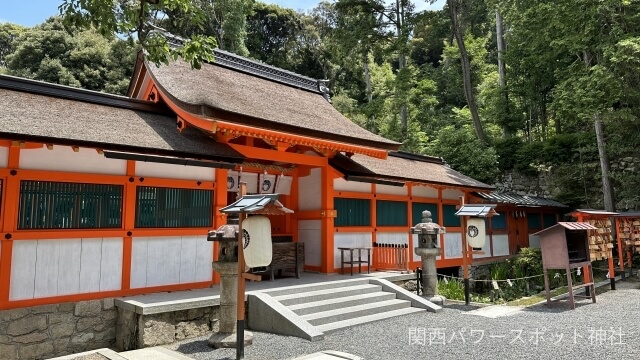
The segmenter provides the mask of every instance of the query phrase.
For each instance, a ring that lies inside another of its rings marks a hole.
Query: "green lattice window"
[[[187,189],[183,189],[152,187],[137,187],[136,219],[135,226],[141,228],[174,228],[197,227],[212,227],[212,222],[213,190]]]
[[[412,203],[412,215],[411,226],[415,225],[422,222],[422,212],[428,209],[431,213],[432,221],[437,224],[439,220],[438,206],[437,204],[427,203]]]
[[[33,181],[22,180],[20,184],[20,193],[18,223],[18,229],[75,229],[98,228],[118,228],[122,227],[123,186],[118,185]]]
[[[460,218],[454,214],[457,212],[456,205],[443,205],[443,217],[444,221],[443,225],[446,227],[461,227]]]
[[[527,213],[527,220],[529,229],[534,229],[541,228],[541,214],[539,213]]]
[[[492,230],[503,230],[507,229],[507,218],[508,217],[503,214],[493,216],[490,218]]]
[[[341,226],[371,226],[371,204],[370,200],[366,199],[340,198],[334,198],[334,208],[337,212],[337,217],[335,218],[334,225],[338,227]]]
[[[394,201],[378,200],[376,203],[376,226],[408,226],[407,202]]]

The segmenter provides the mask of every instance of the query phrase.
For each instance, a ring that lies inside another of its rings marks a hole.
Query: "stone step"
[[[382,286],[378,285],[372,285],[367,283],[367,284],[358,285],[345,287],[331,288],[326,289],[294,294],[275,296],[274,299],[287,306],[330,299],[334,299],[342,297],[351,296],[368,293],[379,292],[382,290]]]
[[[333,289],[344,287],[348,287],[358,285],[362,285],[369,284],[369,279],[365,278],[366,279],[354,279],[342,280],[318,283],[313,284],[299,285],[280,288],[270,290],[266,290],[260,291],[268,294],[273,297],[275,297],[294,294],[305,293],[322,290]]]
[[[167,349],[163,347],[150,347],[136,350],[128,351],[119,353],[120,356],[127,360],[193,360],[193,359],[178,352]]]
[[[350,296],[329,299],[288,306],[289,309],[299,315],[304,315],[331,310],[339,308],[348,307],[359,305],[366,304],[395,299],[396,295],[393,293],[381,291],[382,292],[375,292]]]
[[[315,326],[357,318],[364,317],[375,314],[390,312],[405,308],[410,308],[411,304],[409,301],[394,299],[393,300],[389,300],[341,308],[305,315],[301,317],[311,324]]]
[[[418,313],[427,311],[423,309],[411,307],[396,310],[364,316],[356,318],[339,321],[316,326],[316,329],[326,334],[327,334],[357,325],[365,324],[394,317]]]

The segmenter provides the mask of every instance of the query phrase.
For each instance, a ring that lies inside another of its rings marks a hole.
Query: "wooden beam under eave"
[[[281,151],[250,147],[243,145],[229,143],[230,146],[247,158],[252,159],[275,161],[289,163],[299,165],[307,165],[316,167],[319,166],[326,166],[328,163],[327,158],[302,154],[298,154],[289,152],[279,152]]]

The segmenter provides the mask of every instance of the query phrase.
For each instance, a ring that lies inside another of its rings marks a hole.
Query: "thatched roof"
[[[152,64],[144,63],[155,82],[174,104],[186,111],[198,116],[222,119],[245,125],[288,133],[388,150],[397,150],[400,144],[367,131],[345,117],[330,104],[319,89],[317,81],[303,76],[224,52],[216,51],[216,62],[212,64],[204,63],[201,69],[196,70],[182,60],[158,67]],[[132,82],[129,92],[130,97],[134,95],[135,86]],[[140,56],[136,68],[140,72],[142,59]],[[134,81],[140,77],[134,74]],[[316,82],[316,92],[312,83]]]
[[[418,155],[401,152],[390,152],[386,161],[356,154],[350,158],[340,154],[329,161],[331,165],[343,174],[367,177],[418,182],[423,183],[486,190],[490,190],[494,188],[450,168],[439,158]]]
[[[181,134],[176,127],[176,117],[153,104],[127,98],[7,76],[0,76],[0,138],[15,140],[48,142],[61,144],[92,147],[121,151],[135,151],[147,154],[187,157],[217,161],[238,162],[244,157],[227,145],[218,143],[197,129],[187,128]]]

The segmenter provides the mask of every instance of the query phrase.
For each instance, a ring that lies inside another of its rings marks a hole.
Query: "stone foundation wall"
[[[219,306],[174,311],[156,314],[144,315],[122,308],[118,308],[117,322],[116,326],[117,332],[115,345],[118,351],[123,351],[167,344],[186,339],[206,335],[218,330]]]
[[[34,307],[0,311],[0,359],[5,360],[29,360],[46,359],[100,348],[111,347],[115,344],[117,312],[112,299],[98,300],[38,306]]]

